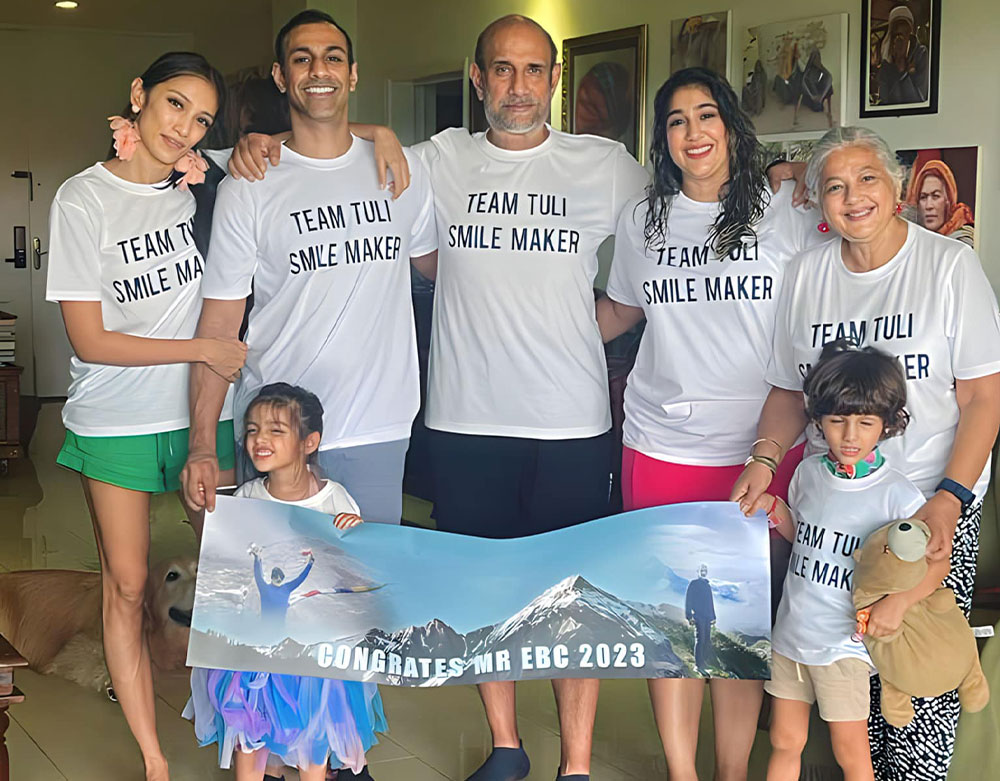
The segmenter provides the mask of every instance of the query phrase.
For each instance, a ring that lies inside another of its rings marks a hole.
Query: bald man
[[[527,536],[584,522],[607,515],[612,455],[611,422],[606,363],[595,315],[593,291],[598,247],[612,233],[623,204],[647,185],[649,176],[619,142],[558,132],[546,124],[561,71],[554,42],[542,27],[529,18],[513,14],[494,21],[479,36],[470,76],[485,110],[489,131],[472,135],[460,128],[446,130],[414,148],[431,171],[439,239],[438,262],[425,419],[434,480],[435,518],[440,530],[496,538]],[[560,781],[588,780],[598,680],[565,679],[553,681],[561,728]],[[468,781],[512,781],[526,777],[530,766],[518,734],[514,682],[493,682],[479,686],[493,736],[494,752]]]

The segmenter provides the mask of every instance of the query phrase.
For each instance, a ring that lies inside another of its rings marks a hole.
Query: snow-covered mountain
[[[567,578],[541,594],[515,615],[493,629],[483,640],[479,648],[472,649],[474,653],[489,652],[496,647],[532,645],[553,645],[559,643],[629,641],[643,639],[659,644],[666,639],[639,612],[620,599],[594,586],[577,574]]]
[[[598,674],[602,677],[679,677],[693,674],[692,663],[693,634],[681,608],[668,602],[657,605],[624,601],[575,574],[553,585],[505,621],[460,634],[440,618],[392,632],[374,628],[352,639],[340,638],[352,650],[351,660],[382,658],[382,669],[349,668],[353,677],[396,685],[436,687],[446,683],[475,683],[477,672],[501,680],[554,677],[552,666],[522,666],[522,649],[548,649],[549,659],[555,646],[564,646],[569,657],[571,675],[587,674],[580,664],[584,658],[604,667]],[[288,638],[275,646],[254,647],[237,644],[220,634],[208,633],[204,641],[226,645],[235,662],[245,656],[247,665],[239,669],[264,669],[301,674],[325,674],[313,668],[324,644],[304,646]],[[769,643],[763,638],[729,637],[715,631],[720,670],[752,677],[765,677]],[[606,646],[599,656],[598,646]],[[525,652],[532,659],[534,650]],[[447,668],[436,664],[441,659]]]
[[[370,630],[358,645],[367,647],[372,650],[379,649],[387,653],[394,653],[401,656],[449,658],[466,655],[466,638],[439,619],[434,619],[423,626],[412,626],[394,633],[387,633],[379,629]]]
[[[509,651],[515,677],[532,677],[529,671],[521,671],[520,649],[525,647],[566,645],[575,657],[581,645],[588,645],[642,642],[647,670],[650,676],[669,677],[683,674],[684,664],[673,652],[668,638],[635,608],[577,575],[567,578],[548,589],[503,623],[474,630],[463,637],[438,618],[423,626],[412,626],[391,634],[373,628],[359,644],[371,650],[378,649],[403,656],[442,658],[465,657],[467,671],[475,657],[494,657],[500,651]],[[447,681],[432,679],[426,685],[439,685]]]

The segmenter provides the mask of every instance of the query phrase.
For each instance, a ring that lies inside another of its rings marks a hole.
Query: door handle
[[[5,259],[6,262],[13,263],[15,268],[20,269],[26,268],[27,264],[26,237],[26,226],[13,226],[14,257]]]
[[[34,258],[33,263],[34,270],[40,270],[41,266],[41,257],[49,252],[41,250],[41,242],[39,237],[35,236],[32,241]]]

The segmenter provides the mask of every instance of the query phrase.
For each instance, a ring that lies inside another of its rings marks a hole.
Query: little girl
[[[795,781],[799,778],[801,753],[806,743],[811,706],[816,701],[822,719],[828,722],[834,753],[847,781],[874,779],[868,736],[872,663],[863,644],[851,638],[857,626],[851,597],[852,553],[871,532],[891,521],[911,517],[925,502],[920,490],[887,463],[877,447],[881,439],[901,434],[907,424],[905,379],[897,359],[874,348],[856,348],[844,340],[827,345],[804,381],[807,416],[823,433],[829,452],[804,459],[797,468],[789,485],[789,504],[764,493],[750,510],[762,509],[793,546],[772,636],[772,676],[764,688],[774,699],[770,736],[772,746],[767,781]],[[872,607],[876,622],[868,631],[879,636],[896,630],[907,607],[933,591],[947,573],[948,563],[931,563],[926,579],[913,590],[885,598]]]
[[[387,730],[380,697],[374,684],[302,676],[194,668],[192,675],[192,696],[184,715],[195,720],[195,732],[201,745],[219,743],[220,766],[227,769],[234,754],[237,781],[261,780],[269,755],[275,755],[282,763],[297,767],[302,781],[323,781],[328,761],[332,768],[344,767],[340,777],[368,779],[364,753],[376,742],[375,733]],[[345,529],[361,523],[358,506],[342,485],[318,476],[310,466],[321,440],[323,408],[315,394],[283,382],[263,386],[245,413],[245,448],[256,469],[266,475],[241,485],[235,496],[282,502],[331,514],[336,528]]]

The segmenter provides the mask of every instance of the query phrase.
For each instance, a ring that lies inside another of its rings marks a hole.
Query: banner
[[[697,503],[639,510],[528,538],[492,540],[368,522],[343,533],[333,527],[331,516],[276,502],[219,496],[217,510],[206,517],[187,663],[194,666],[331,677],[403,686],[432,686],[540,678],[591,677],[611,678],[712,677],[769,678],[770,624],[768,533],[764,517],[744,518],[735,503]]]

